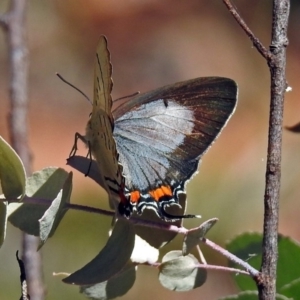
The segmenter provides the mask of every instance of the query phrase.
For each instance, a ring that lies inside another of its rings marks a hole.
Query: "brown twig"
[[[275,299],[276,291],[276,273],[278,254],[278,240],[277,242],[278,233],[279,203],[280,191],[281,167],[282,130],[284,102],[284,97],[286,89],[286,77],[285,73],[286,65],[286,47],[288,43],[287,32],[290,4],[289,0],[273,0],[272,38],[271,43],[270,50],[272,54],[272,60],[268,62],[271,76],[271,95],[269,124],[268,147],[266,174],[266,181],[264,201],[264,212],[263,247],[261,272],[263,277],[263,284],[258,283],[259,293],[259,299]]]
[[[263,250],[262,257],[261,276],[256,280],[259,292],[259,299],[264,300],[275,299],[276,291],[276,272],[278,253],[278,222],[281,169],[282,126],[284,102],[284,96],[286,89],[286,79],[285,75],[286,61],[286,47],[288,43],[287,34],[288,20],[290,5],[290,0],[273,0],[273,6],[272,37],[270,51],[267,51],[258,39],[254,35],[240,16],[229,0],[223,0],[223,1],[238,23],[243,29],[252,41],[255,47],[267,61],[270,70],[271,78],[271,92],[269,126],[265,190],[264,201],[264,217],[263,240]]]
[[[27,120],[28,98],[28,51],[26,43],[26,18],[27,0],[11,0],[9,9],[0,19],[0,23],[6,32],[11,72],[10,85],[10,102],[11,106],[8,118],[10,139],[12,145],[22,160],[27,173],[31,173],[31,155],[28,144],[28,131]],[[31,299],[44,299],[44,291],[42,279],[42,274],[41,259],[40,255],[37,251],[38,243],[38,238],[24,234],[23,237],[23,253],[22,257],[24,262],[27,274],[27,280],[29,292]]]
[[[220,271],[234,273],[235,275],[240,274],[248,276],[250,275],[249,272],[234,268],[232,268],[216,265],[212,265],[199,263],[195,266],[199,269],[212,270],[216,271]],[[139,264],[141,265],[158,268],[163,264],[159,262],[152,263],[146,262],[147,263],[143,263]],[[71,274],[69,274],[65,275],[68,276]],[[62,274],[64,275],[66,274]]]
[[[233,262],[243,267],[252,277],[256,277],[259,275],[259,271],[254,268],[247,263],[225,249],[211,241],[205,238],[200,241],[205,244],[209,247],[218,252]],[[131,217],[129,221],[136,225],[143,226],[168,231],[174,232],[178,234],[182,234],[184,235],[188,234],[189,230],[183,227],[179,227],[168,223],[164,224],[153,221],[141,219],[137,217]],[[66,203],[64,208],[71,209],[86,212],[99,214],[111,217],[115,217],[115,212],[87,206],[76,204]],[[23,198],[23,202],[29,204],[34,204],[50,206],[53,201],[46,199],[34,198],[30,198],[26,196]],[[228,267],[221,267],[226,269]]]
[[[271,58],[271,52],[267,50],[257,37],[254,34],[247,25],[236,9],[233,5],[230,0],[223,0],[224,3],[227,7],[229,11],[237,22],[245,32],[252,42],[254,46],[265,59],[269,61]]]

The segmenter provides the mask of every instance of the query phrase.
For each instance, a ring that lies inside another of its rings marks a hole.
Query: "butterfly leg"
[[[90,162],[89,163],[88,169],[85,175],[86,176],[88,176],[89,173],[92,165],[92,155],[90,141],[87,141],[84,139],[88,146],[88,152],[86,157],[88,158]]]
[[[76,153],[78,149],[77,146],[77,142],[79,138],[84,144],[87,144],[87,141],[84,136],[83,136],[77,132],[76,131],[75,136],[74,143],[70,153],[69,156],[70,157],[75,156]]]
[[[79,138],[88,148],[88,152],[86,157],[89,159],[89,164],[87,170],[87,171],[85,174],[85,176],[89,176],[88,175],[91,169],[92,163],[92,156],[90,143],[86,138],[86,137],[82,135],[77,132],[75,134],[74,142],[73,146],[69,155],[69,157],[74,157],[78,149],[77,144]]]

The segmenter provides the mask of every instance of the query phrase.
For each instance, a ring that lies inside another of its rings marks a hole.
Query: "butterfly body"
[[[86,130],[86,134],[85,138],[89,145],[93,156],[98,163],[99,173],[103,175],[102,181],[105,185],[105,189],[110,193],[113,193],[118,195],[122,180],[122,171],[121,167],[118,162],[115,141],[110,138],[112,130],[110,120],[107,114],[103,111],[97,112],[95,117],[91,117],[91,118],[87,125]],[[116,155],[111,155],[111,153],[115,153]],[[107,159],[102,159],[105,157]]]

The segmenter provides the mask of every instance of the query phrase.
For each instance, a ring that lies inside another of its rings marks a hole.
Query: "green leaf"
[[[200,225],[199,227],[189,230],[187,234],[185,235],[183,245],[182,253],[185,255],[189,254],[192,249],[197,245],[198,245],[201,240],[207,233],[216,223],[218,221],[217,217],[212,219],[208,220]]]
[[[31,197],[46,199],[54,199],[57,195],[63,186],[69,175],[69,173],[61,168],[53,167],[49,167],[43,169],[40,171],[35,172],[28,178],[26,188],[26,196]]]
[[[256,291],[244,291],[246,292],[242,292],[236,295],[227,296],[225,297],[219,298],[219,300],[257,300],[258,298],[258,292]],[[291,300],[291,299],[286,297],[283,295],[276,294],[276,300]]]
[[[21,196],[21,198],[25,195],[25,187],[26,175],[24,167],[22,162],[20,158],[11,146],[0,136],[0,180],[4,197],[10,199],[16,199]]]
[[[219,300],[257,300],[258,298],[258,292],[256,291],[247,291],[234,295],[227,296],[225,297],[219,298]]]
[[[166,288],[173,291],[188,291],[199,287],[205,283],[207,277],[207,273],[205,269],[198,268],[199,263],[197,259],[191,254],[182,257],[182,251],[172,251],[163,256],[162,263],[159,268],[160,272],[159,275],[159,279],[162,285]]]
[[[26,191],[26,195],[37,203],[10,203],[8,206],[8,219],[14,226],[27,233],[32,235],[39,236],[40,234],[40,226],[39,221],[43,216],[51,204],[51,201],[55,199],[62,188],[68,176],[68,172],[60,168],[50,167],[52,168],[46,168],[40,171],[33,173],[27,180]],[[48,203],[44,201],[48,199]]]
[[[281,288],[287,285],[300,278],[300,268],[298,262],[300,262],[300,247],[299,243],[292,239],[291,238],[280,235],[278,241],[278,251],[279,253],[277,269],[277,279],[276,284],[278,292],[287,295],[281,291]],[[295,299],[299,297],[298,293]]]
[[[279,234],[278,239],[278,251],[279,253],[277,269],[277,279],[276,284],[278,293],[289,296],[287,286],[291,284],[291,288],[296,289],[298,285],[292,286],[292,283],[300,278],[300,268],[296,262],[300,261],[300,244],[288,237]],[[237,237],[227,245],[226,249],[240,258],[249,262],[255,269],[260,269],[262,255],[261,257],[262,249],[262,235],[258,233],[246,233]],[[251,278],[244,276],[235,276],[234,278],[236,282],[241,290],[256,290],[256,286],[254,282]],[[231,266],[236,265],[230,263]]]
[[[293,299],[297,299],[300,294],[300,278],[299,278],[284,286],[280,288],[280,293],[285,295],[285,296],[289,297]]]
[[[108,280],[98,284],[90,286],[81,286],[79,291],[89,298],[103,300],[113,299],[121,296],[127,293],[132,287],[135,281],[136,277],[136,272],[135,267],[132,263],[128,263],[119,273]]]
[[[72,190],[72,172],[70,172],[65,182],[63,188],[59,193],[57,197],[52,202],[50,207],[46,211],[43,216],[39,221],[40,225],[40,243],[39,250],[47,239],[53,235],[59,224],[62,219],[67,211],[66,204],[70,203],[70,198]]]
[[[247,261],[250,265],[259,270],[261,263],[262,241],[262,235],[258,233],[245,233],[238,236],[226,245],[226,249],[230,252],[234,254],[245,261]],[[239,287],[242,291],[257,290],[256,285],[252,278],[248,276],[235,275],[234,279]],[[235,267],[240,267],[230,261],[228,266]]]
[[[2,201],[0,201],[0,247],[1,247],[5,239],[6,234],[7,220],[7,203]]]
[[[135,237],[134,226],[129,221],[125,220],[119,219],[114,226],[112,233],[106,245],[95,258],[82,268],[64,279],[63,282],[71,284],[82,285],[90,285],[106,281],[113,277],[121,271],[129,260],[133,250]]]

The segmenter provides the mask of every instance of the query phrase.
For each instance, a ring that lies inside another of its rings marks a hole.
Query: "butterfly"
[[[238,90],[237,85],[233,80],[221,77],[202,77],[165,86],[127,99],[113,109],[111,94],[113,84],[112,79],[112,66],[110,62],[110,54],[107,47],[107,40],[105,36],[101,36],[97,47],[94,77],[94,88],[93,109],[86,128],[86,136],[76,136],[81,138],[88,146],[97,163],[103,186],[108,193],[111,200],[122,216],[130,217],[134,211],[141,215],[145,208],[153,209],[162,220],[176,220],[180,216],[174,216],[165,211],[168,206],[179,205],[179,195],[185,192],[186,184],[197,171],[200,160],[218,136],[235,110]]]

